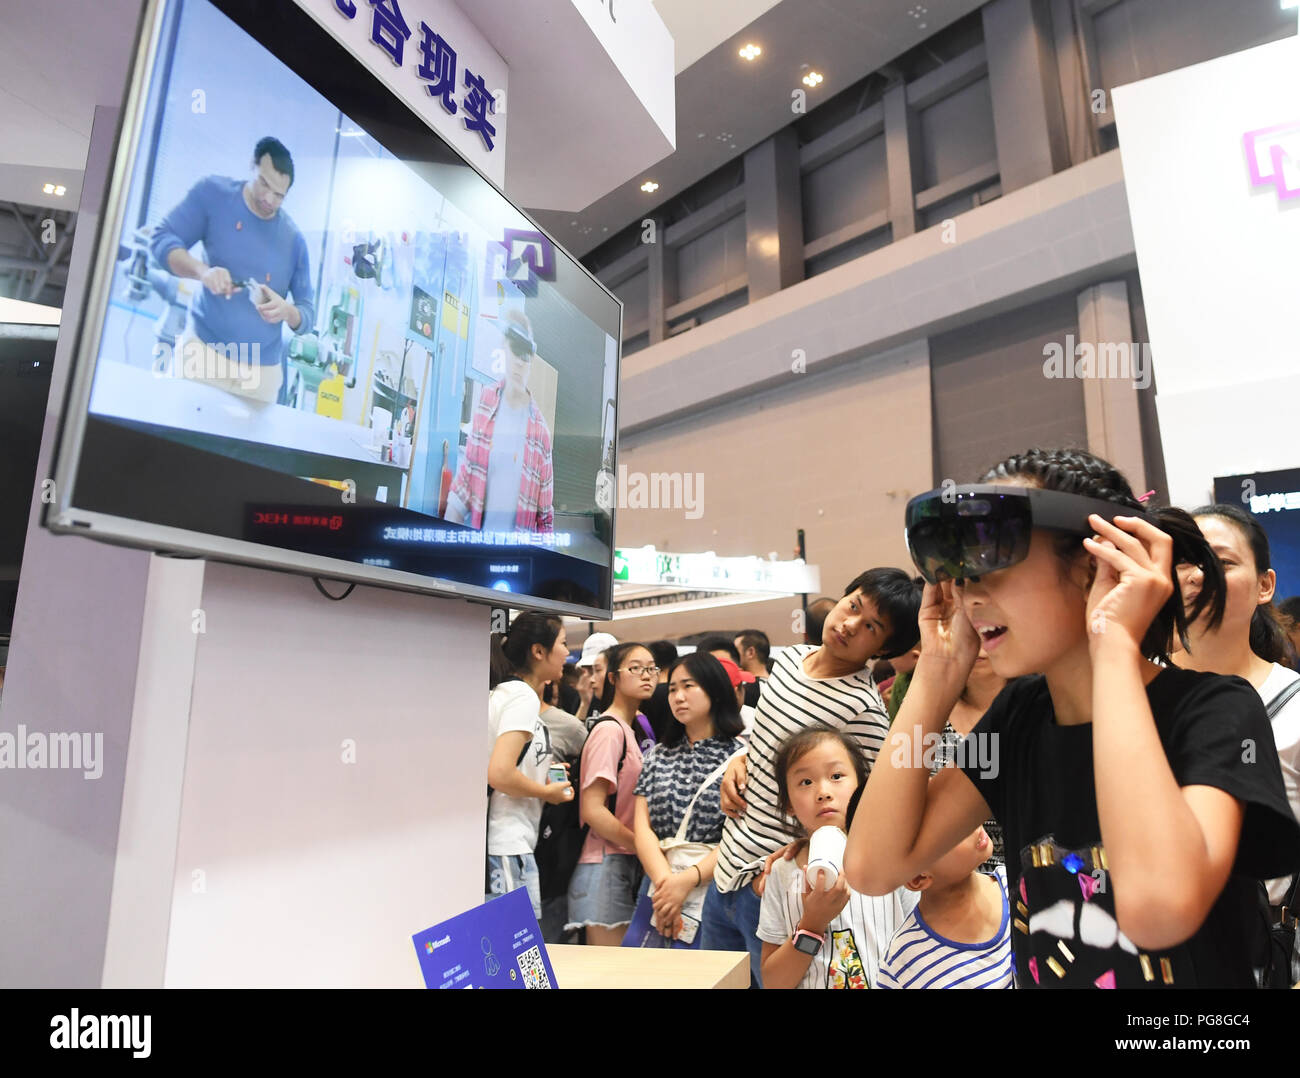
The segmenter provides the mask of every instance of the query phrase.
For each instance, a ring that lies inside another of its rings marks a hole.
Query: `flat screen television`
[[[610,616],[616,419],[622,308],[619,301],[295,3],[252,0],[151,0],[145,5],[87,289],[75,326],[74,367],[62,413],[54,500],[44,515],[50,529],[111,542],[314,575],[598,618]]]
[[[1214,502],[1239,505],[1257,519],[1268,537],[1271,564],[1276,576],[1274,602],[1300,594],[1300,468],[1286,469],[1214,478]]]
[[[0,647],[6,643],[11,635],[20,573],[32,503],[53,364],[57,331],[54,327],[0,323]]]

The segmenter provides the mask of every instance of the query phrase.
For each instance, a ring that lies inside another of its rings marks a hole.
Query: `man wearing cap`
[[[551,433],[528,387],[535,344],[529,320],[521,310],[508,309],[499,322],[505,344],[505,376],[493,386],[483,390],[471,424],[471,432],[449,495],[445,519],[483,531],[546,533],[553,532],[553,481]]]

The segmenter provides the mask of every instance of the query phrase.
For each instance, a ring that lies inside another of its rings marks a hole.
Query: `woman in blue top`
[[[669,724],[662,739],[646,756],[636,789],[635,825],[636,851],[647,876],[641,892],[644,896],[653,885],[655,923],[660,929],[660,946],[670,947],[677,938],[694,937],[682,915],[698,924],[698,908],[692,919],[693,894],[701,897],[713,875],[724,819],[720,807],[720,786],[727,760],[744,747],[738,736],[744,730],[735,695],[723,666],[711,654],[697,652],[678,659],[668,671],[668,702],[674,721]],[[671,866],[663,840],[671,846],[689,808],[690,818],[683,840],[713,848],[707,855],[686,868]]]

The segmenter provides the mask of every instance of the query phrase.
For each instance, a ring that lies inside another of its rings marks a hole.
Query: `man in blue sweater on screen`
[[[294,179],[293,160],[282,142],[269,136],[257,142],[252,158],[253,174],[247,181],[211,175],[199,180],[155,229],[150,246],[155,259],[174,274],[200,281],[203,286],[191,305],[185,331],[177,342],[174,372],[264,402],[277,402],[283,380],[281,322],[297,333],[310,332],[314,325],[314,305],[307,245],[301,232],[281,207]],[[189,252],[198,241],[203,241],[203,260]]]

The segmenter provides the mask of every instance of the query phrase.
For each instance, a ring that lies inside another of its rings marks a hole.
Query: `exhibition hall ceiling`
[[[675,43],[675,73],[680,74],[733,35],[751,24],[767,11],[779,4],[782,0],[729,0],[725,2],[703,3],[698,0],[651,0],[653,6],[667,28]]]
[[[580,255],[790,122],[792,97],[808,67],[825,75],[822,84],[806,91],[809,109],[981,5],[981,0],[741,0],[702,4],[697,0],[653,0],[675,41],[677,149],[660,163],[605,195],[581,212],[539,211],[537,217],[561,242]],[[0,200],[75,209],[95,105],[118,103],[142,0],[43,0],[37,3],[4,3],[0,15]],[[740,59],[738,49],[751,41],[764,51],[753,63]],[[61,199],[41,192],[46,181],[67,187]],[[660,184],[652,196],[639,190],[647,177]]]
[[[0,5],[0,200],[76,210],[95,105],[119,103],[142,0],[43,0],[39,3],[7,2]],[[66,187],[62,198],[42,193],[46,182]]]
[[[538,210],[533,214],[561,243],[580,256],[791,122],[794,91],[804,89],[808,111],[981,6],[985,0],[785,0],[774,4],[759,0],[741,0],[704,4],[696,0],[655,0],[655,6],[677,45],[676,151],[578,213]],[[738,51],[751,42],[763,51],[753,62],[743,59]],[[800,81],[812,69],[825,79],[811,90]],[[652,194],[639,189],[647,179],[660,185]],[[699,58],[684,68],[682,62],[697,54]],[[700,14],[701,7],[714,11],[706,17]]]

